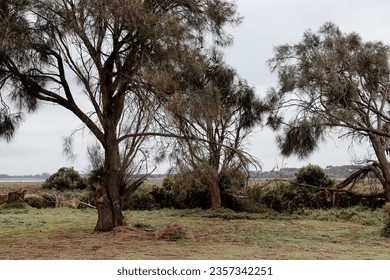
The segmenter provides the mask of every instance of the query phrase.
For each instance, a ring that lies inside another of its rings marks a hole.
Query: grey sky
[[[331,21],[338,25],[343,32],[358,32],[364,40],[377,40],[390,44],[390,2],[386,0],[366,1],[356,0],[239,0],[237,2],[240,14],[244,17],[243,23],[231,31],[235,41],[234,45],[225,50],[227,62],[237,69],[238,73],[247,80],[249,84],[255,87],[258,94],[263,96],[268,88],[276,84],[276,75],[270,73],[265,61],[273,56],[273,47],[285,43],[296,43],[301,39],[304,31],[308,29],[315,31],[325,22]],[[28,116],[20,127],[13,141],[9,143],[0,140],[0,173],[15,174],[32,174],[46,172],[52,173],[62,166],[73,166],[80,171],[86,171],[88,166],[85,155],[87,145],[94,141],[90,139],[88,131],[84,132],[84,139],[80,136],[76,138],[75,149],[78,158],[73,162],[69,162],[62,154],[62,139],[80,125],[79,121],[70,113],[58,106],[42,105],[40,110],[36,113]],[[258,128],[252,136],[248,145],[249,151],[262,162],[264,171],[279,166],[295,167],[310,163],[315,163],[323,166],[349,164],[357,158],[369,156],[370,151],[365,145],[359,146],[355,145],[353,150],[348,149],[349,142],[339,140],[336,134],[331,138],[315,153],[309,158],[303,161],[293,158],[282,159],[274,143],[275,135],[267,129]],[[156,172],[165,172],[162,167]]]

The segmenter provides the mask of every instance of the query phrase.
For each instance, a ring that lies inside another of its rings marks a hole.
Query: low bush
[[[329,205],[325,191],[295,185],[288,182],[279,182],[271,186],[266,187],[260,184],[249,188],[246,190],[243,196],[246,198],[243,204],[243,210],[250,212],[263,212],[267,208],[280,212],[286,212],[291,213],[305,209],[316,209],[327,208]]]
[[[147,188],[140,187],[133,193],[127,201],[125,201],[123,206],[124,210],[152,210],[158,208],[156,203],[153,197],[150,192]]]
[[[297,170],[296,174],[295,175],[295,180],[297,183],[306,184],[313,186],[320,187],[327,187],[332,185],[336,182],[330,178],[330,177],[326,175],[322,168],[319,166],[310,164]]]
[[[156,203],[159,208],[171,208],[184,209],[199,208],[206,209],[210,207],[210,201],[209,194],[207,186],[201,184],[201,180],[191,180],[193,179],[186,180],[191,177],[174,175],[170,175],[165,177],[163,181],[161,186],[155,186],[151,192],[151,194],[155,200]]]
[[[59,169],[56,173],[52,174],[44,183],[42,187],[46,189],[56,189],[61,191],[66,190],[85,189],[87,186],[86,182],[77,171],[72,168],[68,168],[64,167]]]

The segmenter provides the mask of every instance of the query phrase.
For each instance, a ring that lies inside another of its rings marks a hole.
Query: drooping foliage
[[[281,150],[284,155],[297,155],[301,157],[305,157],[315,150],[328,131],[333,129],[345,137],[349,137],[353,140],[359,141],[366,139],[370,142],[379,163],[380,171],[375,174],[383,185],[387,199],[390,199],[390,166],[385,153],[389,149],[390,97],[390,88],[389,47],[381,42],[364,42],[357,33],[344,34],[333,23],[325,23],[318,32],[306,31],[301,42],[293,45],[284,44],[275,48],[275,55],[269,62],[271,70],[278,73],[279,86],[269,91],[268,100],[273,109],[268,122],[270,126],[281,131],[278,141]]]
[[[167,102],[167,107],[172,116],[167,128],[185,136],[174,140],[173,151],[170,156],[174,163],[175,172],[183,174],[186,184],[201,189],[208,186],[211,197],[211,208],[217,208],[221,206],[220,192],[232,187],[238,174],[248,173],[250,166],[258,166],[258,162],[244,150],[245,141],[254,127],[261,123],[263,115],[267,108],[263,102],[256,96],[254,89],[247,84],[245,80],[241,79],[234,70],[223,62],[223,56],[215,50],[205,57],[204,63],[181,72],[176,75],[174,80],[176,87],[185,89],[185,91],[172,96]]]
[[[166,1],[148,0],[101,0],[97,1],[85,0],[55,0],[51,1],[15,0],[2,0],[0,19],[0,96],[11,95],[13,105],[17,103],[17,109],[35,110],[41,101],[57,104],[71,111],[96,138],[103,149],[104,159],[101,179],[98,183],[95,200],[99,215],[96,229],[100,231],[108,231],[123,224],[121,183],[119,175],[122,169],[120,151],[127,148],[134,152],[129,154],[128,160],[133,160],[136,151],[145,136],[154,135],[156,131],[151,122],[159,108],[161,99],[170,92],[169,83],[173,75],[188,64],[196,62],[208,42],[221,46],[231,44],[231,39],[224,31],[225,25],[234,25],[240,21],[236,14],[236,8],[234,2],[215,0],[170,0]],[[4,116],[13,116],[7,112],[0,120],[3,124]],[[6,129],[10,135],[13,129]]]

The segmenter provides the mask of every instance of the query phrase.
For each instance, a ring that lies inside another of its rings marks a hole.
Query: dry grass
[[[9,182],[5,183],[0,183],[0,205],[1,203],[1,197],[7,195],[11,191],[17,191],[26,190],[26,197],[40,197],[44,196],[57,198],[58,202],[58,206],[63,207],[68,207],[75,208],[79,207],[79,202],[84,196],[88,196],[88,190],[63,191],[59,191],[55,189],[42,189],[42,183],[38,182],[31,182],[33,183],[26,182],[19,183]]]
[[[162,229],[156,233],[156,238],[159,240],[177,241],[180,240],[188,239],[188,235],[182,224],[181,224],[177,222],[172,222],[167,225]]]
[[[379,237],[380,225],[369,226],[354,222],[338,221],[322,221],[306,219],[268,219],[255,216],[250,220],[241,219],[207,218],[207,211],[198,210],[193,212],[174,210],[146,211],[129,211],[125,212],[128,225],[107,233],[94,233],[93,229],[97,218],[96,212],[92,210],[81,210],[68,208],[42,209],[27,208],[0,210],[0,259],[7,259],[389,259],[390,244],[386,238]],[[172,232],[181,238],[170,238]],[[157,238],[168,232],[165,238]]]
[[[26,182],[22,183],[16,182],[1,182],[0,185],[0,194],[6,194],[11,191],[20,191],[24,189],[28,191],[26,192],[32,192],[34,193],[42,191],[41,187],[43,183],[39,182]]]
[[[390,241],[380,236],[380,232],[385,216],[383,212],[364,212],[360,209],[344,211],[335,210],[309,213],[305,216],[295,217],[286,216],[272,217],[250,214],[234,213],[230,211],[176,210],[142,211],[125,211],[127,225],[106,233],[97,233],[93,232],[97,217],[96,211],[88,209],[83,210],[66,207],[51,209],[36,209],[29,207],[15,209],[0,209],[0,259],[241,259],[389,259]],[[168,232],[176,234],[179,238],[158,238]]]

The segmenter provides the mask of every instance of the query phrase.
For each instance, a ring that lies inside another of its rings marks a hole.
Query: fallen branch
[[[370,193],[362,193],[351,191],[353,190],[343,189],[337,188],[338,184],[334,187],[328,188],[330,187],[321,187],[308,184],[294,182],[294,181],[287,180],[281,179],[283,180],[276,180],[278,181],[287,182],[291,184],[292,185],[310,188],[318,190],[322,190],[334,192],[345,193],[349,194],[353,196],[369,198],[384,198],[384,192]]]
[[[78,202],[80,204],[92,209],[98,209],[96,207],[90,204],[82,202],[82,201],[77,200],[76,202]]]
[[[152,174],[157,167],[155,167],[152,171],[144,175],[133,182],[126,188],[122,196],[123,201],[125,201],[137,190],[139,186],[141,186],[146,179]]]

